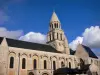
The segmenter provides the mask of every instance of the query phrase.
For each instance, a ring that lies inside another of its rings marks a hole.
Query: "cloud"
[[[78,37],[69,44],[69,46],[72,50],[76,50],[76,46],[77,47],[79,43],[81,44],[83,40],[83,37],[78,36]]]
[[[72,41],[69,45],[69,47],[75,50],[78,44],[78,41],[83,44],[93,49],[94,48],[100,48],[100,27],[98,26],[91,26],[90,28],[86,28],[84,32],[83,32],[81,36],[76,37],[76,39]]]
[[[14,39],[18,39],[23,33],[23,31],[22,30],[10,31],[3,27],[0,27],[0,37],[5,37]]]
[[[25,35],[20,37],[19,40],[21,40],[31,42],[40,43],[45,44],[46,42],[46,35],[42,34],[43,33],[30,32]]]
[[[83,34],[83,38],[84,36],[83,40],[83,44],[85,44],[85,45],[90,47],[93,48],[100,48],[100,27],[98,26],[93,27],[95,26],[91,26],[90,28],[86,28]]]
[[[22,30],[11,31],[7,30],[5,27],[0,27],[0,37],[12,38],[12,39],[18,39],[18,40],[28,41],[29,42],[41,43],[41,44],[45,44],[46,42],[48,40],[46,39],[46,35],[43,34],[42,33],[39,33],[39,32],[37,33],[36,32],[30,32],[24,35],[23,35],[23,31]],[[22,35],[23,35],[23,36]]]

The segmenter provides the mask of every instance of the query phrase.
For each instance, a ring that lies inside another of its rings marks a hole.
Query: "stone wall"
[[[9,66],[8,64],[9,75],[27,75],[28,71],[33,70],[35,71],[33,67],[34,67],[33,64],[33,60],[36,59],[37,61],[37,66],[36,70],[37,68],[36,72],[40,74],[42,74],[42,72],[47,72],[51,75],[53,74],[53,61],[57,62],[56,63],[56,69],[61,67],[61,62],[63,62],[67,68],[68,66],[69,68],[69,62],[71,63],[71,67],[74,68],[78,66],[73,63],[76,63],[77,65],[78,61],[77,58],[74,56],[64,54],[58,53],[44,52],[42,51],[32,50],[19,48],[9,47],[9,55],[8,59],[10,60],[10,57],[14,57],[14,62],[15,60],[14,67],[15,68],[9,68]],[[26,68],[24,69],[22,69],[22,59],[25,58],[26,60]],[[47,62],[47,69],[44,69],[44,65],[43,61],[46,60]],[[9,62],[10,64],[10,61]]]
[[[8,58],[8,45],[7,47],[6,39],[4,38],[0,46],[0,75],[7,75],[7,70],[8,60],[7,56]]]

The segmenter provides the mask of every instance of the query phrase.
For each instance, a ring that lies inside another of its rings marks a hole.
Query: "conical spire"
[[[53,12],[50,22],[56,21],[60,22],[55,12]]]

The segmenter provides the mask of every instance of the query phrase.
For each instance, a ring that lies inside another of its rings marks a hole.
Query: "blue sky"
[[[69,42],[70,42],[77,37],[75,36],[81,35],[81,34],[85,29],[86,28],[91,26],[100,25],[100,0],[25,0],[25,1],[23,0],[23,2],[17,3],[9,3],[6,12],[9,17],[9,21],[5,24],[1,26],[8,28],[10,30],[16,30],[20,29],[25,31],[23,32],[26,33],[30,31],[39,32],[41,32],[45,34],[49,31],[48,30],[49,23],[53,10],[56,12],[60,20],[62,25],[62,29],[64,29],[66,35],[67,35]]]
[[[23,35],[28,33],[29,32],[39,32],[46,35],[49,29],[49,22],[52,15],[53,10],[55,10],[56,14],[57,14],[59,19],[60,19],[62,25],[62,29],[64,30],[69,42],[69,43],[73,41],[77,36],[82,36],[82,34],[85,30],[86,28],[90,28],[92,26],[100,26],[100,0],[17,0],[8,0],[8,3],[7,0],[1,0],[1,5],[0,3],[1,8],[0,8],[4,13],[6,16],[7,21],[3,21],[5,22],[1,24],[0,27],[5,27],[7,30],[12,31],[17,30],[21,30],[23,31]]]

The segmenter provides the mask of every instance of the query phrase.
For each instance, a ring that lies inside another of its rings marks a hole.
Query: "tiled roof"
[[[71,49],[70,50],[70,54],[73,55],[75,54],[75,51]]]
[[[3,37],[0,37],[0,45],[3,39]]]
[[[18,40],[6,38],[8,45],[8,46],[20,48],[29,49],[36,50],[50,52],[59,53],[61,53],[56,50],[56,49],[49,45],[43,44],[41,44],[29,42]]]
[[[98,58],[89,47],[82,45],[83,47],[89,55],[89,57],[96,58]]]

